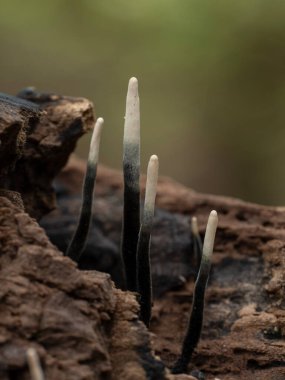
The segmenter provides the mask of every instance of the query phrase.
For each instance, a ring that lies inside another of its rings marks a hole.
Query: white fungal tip
[[[40,363],[39,357],[35,349],[31,347],[27,350],[26,354],[30,372],[32,380],[44,380],[44,377],[42,369]]]
[[[210,213],[210,217],[212,217],[218,220],[218,215],[216,210],[212,210]]]
[[[150,157],[150,161],[153,162],[158,162],[158,156],[157,155],[153,155]]]
[[[206,259],[210,260],[213,251],[215,236],[217,228],[218,222],[218,216],[216,211],[212,210],[209,216],[207,225],[206,230],[203,247],[203,257]]]
[[[146,188],[145,197],[145,211],[148,215],[149,216],[154,214],[155,198],[156,198],[157,186],[158,177],[159,163],[158,157],[156,155],[152,155],[150,158],[148,165],[147,174]]]
[[[88,160],[91,164],[97,164],[99,155],[99,150],[101,134],[104,122],[104,120],[102,117],[98,117],[96,121],[93,131],[91,140],[89,153]]]
[[[129,81],[129,86],[137,86],[138,84],[138,79],[135,77],[131,77]]]
[[[103,124],[104,123],[104,119],[101,117],[99,117],[100,118],[97,118],[95,126],[97,124]]]
[[[129,143],[134,144],[138,146],[140,143],[140,105],[138,89],[138,80],[134,77],[129,80],[126,102],[125,122],[124,131],[124,145]]]
[[[152,155],[150,158],[148,165],[147,174],[147,179],[154,181],[156,183],[157,183],[158,175],[159,163],[158,156],[156,155]]]
[[[134,97],[134,98],[138,98],[138,82],[137,78],[133,77],[131,78],[130,79],[128,85],[127,100]]]
[[[193,216],[191,220],[191,230],[194,236],[195,234],[195,236],[199,235],[198,223],[197,218],[198,217]]]
[[[34,361],[34,360],[37,355],[37,354],[34,348],[28,348],[26,353],[27,357],[28,360],[33,361]]]

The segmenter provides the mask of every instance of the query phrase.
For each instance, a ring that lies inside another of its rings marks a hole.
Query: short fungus
[[[137,250],[137,265],[138,281],[137,279],[140,307],[140,317],[147,327],[149,328],[151,316],[152,294],[151,268],[150,265],[150,251],[151,233],[153,222],[155,205],[155,201],[157,184],[159,163],[157,155],[152,155],[149,161],[147,172],[147,177],[145,195],[145,200],[142,221],[139,234]]]
[[[207,225],[204,241],[201,262],[199,272],[195,283],[192,306],[190,317],[186,334],[184,339],[180,356],[176,362],[172,371],[172,373],[178,374],[179,373],[183,373],[187,371],[187,367],[191,359],[193,353],[199,341],[201,333],[203,321],[204,299],[211,266],[211,260],[218,221],[217,211],[213,210],[210,214]]]
[[[104,121],[102,118],[98,118],[95,124],[91,140],[89,153],[88,157],[86,173],[83,186],[82,197],[82,205],[78,225],[65,254],[78,263],[83,251],[85,246],[90,224],[92,213],[93,196],[95,183],[96,179],[98,159],[99,155],[99,150],[101,135],[102,130]]]
[[[32,347],[28,349],[26,353],[27,361],[31,377],[31,380],[44,380],[44,374],[41,366],[39,357],[37,351],[33,348]]]

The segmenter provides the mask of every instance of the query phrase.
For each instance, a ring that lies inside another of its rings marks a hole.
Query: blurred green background
[[[0,32],[1,60],[0,91],[12,94],[27,86],[34,86],[40,90],[90,98],[94,102],[97,116],[104,116],[105,126],[100,155],[101,162],[121,169],[123,124],[127,84],[130,77],[135,76],[139,78],[142,122],[142,165],[145,172],[149,155],[156,153],[160,159],[161,174],[170,176],[199,191],[233,196],[256,202],[281,205],[285,203],[285,40],[285,0],[253,0],[145,0],[141,1],[117,0],[25,0],[0,0]],[[85,157],[89,136],[83,138],[77,152]]]

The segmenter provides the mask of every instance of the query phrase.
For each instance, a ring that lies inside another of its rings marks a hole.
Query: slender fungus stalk
[[[138,82],[136,78],[131,78],[129,82],[126,103],[126,110],[124,130],[123,151],[124,192],[123,228],[122,233],[122,255],[126,280],[126,286],[128,290],[133,291],[137,290],[136,254],[138,238],[140,226],[140,190],[139,186],[140,172],[140,111],[138,89]]]
[[[144,322],[147,327],[149,327],[151,316],[152,294],[151,269],[150,268],[150,249],[151,231],[153,223],[155,203],[157,185],[159,164],[157,155],[152,155],[149,161],[147,172],[147,176],[145,200],[142,224],[140,228],[137,252],[138,290],[140,297],[140,319]]]
[[[194,290],[192,308],[187,331],[183,342],[181,354],[174,366],[172,373],[178,374],[186,372],[187,368],[192,356],[193,352],[197,345],[200,337],[203,321],[204,297],[211,266],[211,258],[213,250],[214,242],[218,221],[217,212],[213,210],[210,214],[207,225],[200,268]]]
[[[44,375],[40,362],[39,357],[35,349],[33,348],[29,348],[26,353],[27,359],[28,364],[31,377],[32,380],[44,380]]]
[[[197,268],[201,268],[200,267],[200,266],[202,255],[202,243],[201,238],[199,232],[197,219],[194,215],[191,220],[191,228],[193,240],[193,244],[194,256],[197,264]],[[198,269],[197,270],[198,273]]]
[[[66,254],[68,256],[75,261],[78,262],[80,258],[85,246],[90,224],[92,212],[93,194],[96,177],[99,152],[100,139],[103,125],[104,121],[103,118],[98,118],[95,124],[91,140],[89,153],[88,157],[86,173],[83,186],[83,192],[82,196],[83,198],[81,210],[78,224],[77,228],[67,249]]]

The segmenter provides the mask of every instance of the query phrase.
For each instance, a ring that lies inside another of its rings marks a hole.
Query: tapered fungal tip
[[[212,217],[218,219],[218,215],[216,210],[212,210],[210,213],[210,217]]]
[[[159,168],[159,163],[158,158],[156,155],[152,155],[150,158],[148,165],[147,172],[146,188],[145,193],[145,205],[144,214],[147,218],[149,221],[149,216],[154,214],[154,208],[157,189],[158,174]],[[152,223],[152,220],[149,222]]]
[[[41,366],[39,357],[36,350],[34,348],[30,347],[29,349],[28,347],[26,354],[27,360],[29,367],[32,379],[33,380],[43,380],[44,378],[43,372]]]
[[[152,155],[150,158],[148,165],[147,175],[147,179],[149,180],[153,180],[156,184],[158,175],[159,163],[158,156],[156,155]]]
[[[137,78],[133,77],[131,78],[130,79],[128,85],[128,90],[127,97],[133,97],[138,98],[138,82]]]
[[[104,123],[104,119],[102,117],[98,117],[96,121],[97,126],[99,124],[100,125]]]
[[[157,155],[153,155],[150,157],[150,161],[154,162],[158,162],[158,156]]]
[[[152,172],[150,173],[153,177],[154,174],[157,182],[158,171],[159,165],[159,161],[158,156],[154,155],[153,154],[150,158],[148,166],[148,174],[150,170]]]
[[[134,77],[129,80],[126,102],[125,124],[124,129],[124,145],[129,143],[139,147],[140,143],[140,105],[138,89],[138,80]],[[139,161],[139,157],[134,157],[135,159]],[[124,154],[126,153],[124,150]],[[139,155],[139,149],[138,152]]]
[[[216,211],[214,210],[212,210],[209,215],[206,231],[206,234],[208,230],[209,236],[210,236],[214,239],[218,223],[218,215]]]
[[[218,216],[217,211],[213,210],[210,213],[208,220],[207,226],[207,230],[208,228],[210,233],[213,234],[213,239],[214,239],[218,223]]]
[[[198,217],[193,216],[191,220],[191,230],[194,236],[195,234],[195,236],[199,235],[198,223],[197,218]]]
[[[138,86],[138,79],[135,77],[131,77],[129,81],[129,86]]]
[[[210,259],[211,255],[212,255],[215,237],[216,232],[218,223],[218,215],[216,211],[212,210],[209,216],[204,240],[203,251],[203,257],[206,259]]]
[[[98,117],[95,123],[95,125],[93,131],[93,135],[95,135],[101,133],[102,128],[104,123],[104,119],[102,117]]]
[[[100,141],[104,120],[102,117],[98,117],[96,121],[93,131],[90,146],[88,161],[93,164],[97,164],[98,160],[99,152]]]
[[[28,361],[33,361],[37,356],[36,350],[33,348],[28,348],[26,354]]]

